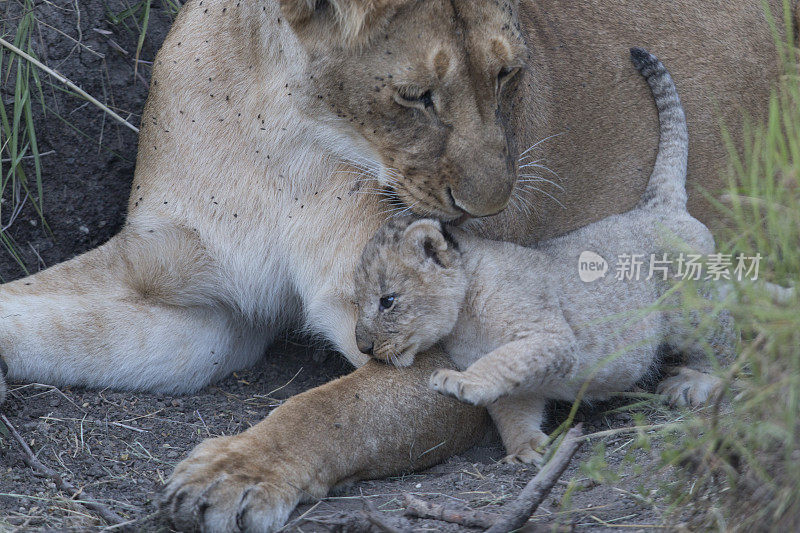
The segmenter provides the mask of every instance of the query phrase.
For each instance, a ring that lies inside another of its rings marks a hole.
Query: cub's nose
[[[357,344],[358,348],[361,352],[371,356],[373,355],[374,345],[374,341],[366,341],[357,337]]]

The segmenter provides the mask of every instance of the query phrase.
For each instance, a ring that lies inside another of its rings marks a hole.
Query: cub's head
[[[398,366],[408,366],[413,362],[415,354],[432,346],[453,329],[466,294],[467,282],[457,244],[444,229],[439,221],[428,219],[414,221],[408,217],[387,222],[366,245],[355,273],[355,297],[358,308],[356,339],[360,350],[378,359],[390,362]]]
[[[336,155],[359,162],[396,200],[421,215],[452,221],[466,214],[478,217],[498,213],[506,207],[517,179],[518,150],[506,124],[520,69],[525,68],[528,52],[517,21],[517,0],[280,0],[281,7],[306,53],[299,92],[303,109],[325,130],[325,141]]]

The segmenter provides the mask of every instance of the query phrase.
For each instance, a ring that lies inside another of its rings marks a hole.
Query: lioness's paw
[[[172,526],[179,531],[198,531],[226,532],[235,531],[258,532],[271,532],[281,528],[299,500],[298,491],[285,482],[276,472],[250,455],[236,440],[239,436],[206,440],[195,448],[187,459],[178,465],[162,492],[161,507]]]
[[[715,398],[720,393],[722,385],[721,378],[685,367],[675,367],[670,369],[671,376],[661,381],[656,390],[657,394],[664,395],[671,405],[683,407],[689,406],[696,407],[704,405],[711,399]]]
[[[497,400],[500,394],[492,384],[479,377],[473,375],[468,372],[460,372],[452,370],[442,369],[433,372],[430,379],[430,388],[442,394],[454,397],[460,401],[474,405],[484,406],[492,403]]]

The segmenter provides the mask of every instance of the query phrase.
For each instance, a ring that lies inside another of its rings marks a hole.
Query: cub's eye
[[[506,83],[519,73],[521,69],[518,67],[503,67],[498,74],[498,90],[501,90]]]
[[[411,88],[404,88],[399,90],[395,93],[394,98],[395,102],[402,106],[406,107],[415,108],[421,110],[434,109],[432,90],[423,91]]]
[[[383,311],[391,309],[395,305],[396,295],[389,295],[381,298],[379,302],[379,307],[380,311]]]

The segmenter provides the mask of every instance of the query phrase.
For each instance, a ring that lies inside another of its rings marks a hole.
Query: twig
[[[566,469],[574,455],[586,439],[582,431],[582,425],[579,424],[568,432],[558,449],[550,460],[524,488],[515,501],[509,504],[507,512],[503,515],[471,510],[458,511],[438,504],[429,503],[414,497],[409,494],[404,494],[406,506],[405,514],[409,516],[443,521],[469,527],[486,529],[487,533],[503,533],[521,528],[528,520],[551,490]]]
[[[59,473],[42,463],[35,455],[25,441],[5,415],[0,414],[0,418],[22,449],[23,453],[23,461],[32,469],[41,475],[51,479],[60,490],[71,495],[70,498],[87,508],[96,512],[107,522],[111,524],[122,524],[125,520],[106,506],[100,503],[88,494],[62,478]],[[74,499],[78,494],[81,494],[81,500]]]
[[[409,516],[426,519],[432,519],[456,524],[464,526],[485,529],[490,528],[501,516],[497,514],[471,510],[458,511],[448,508],[443,505],[430,503],[417,498],[409,494],[404,494],[406,507],[405,514]]]
[[[37,66],[38,68],[52,76],[108,114],[116,120],[138,134],[139,129],[124,119],[104,104],[83,90],[67,78],[56,71],[48,67],[35,58],[25,52],[4,39],[0,38],[0,44],[21,57]]]
[[[381,531],[387,533],[403,533],[404,531],[408,531],[408,528],[401,529],[389,523],[377,510],[372,502],[365,498],[363,498],[365,509],[364,514],[370,523]]]
[[[412,530],[405,524],[397,526],[390,522],[391,517],[385,516],[381,516],[381,514],[370,501],[362,496],[362,498],[365,509],[354,513],[338,513],[325,518],[317,517],[306,518],[304,521],[322,524],[329,528],[335,532],[360,533],[408,533]]]
[[[338,513],[325,518],[317,517],[304,518],[304,522],[316,523],[324,526],[328,528],[333,532],[362,533],[404,533],[411,530],[407,529],[401,529],[389,524],[383,519],[378,517],[373,513],[365,511],[358,511],[354,513]]]
[[[578,424],[568,432],[558,449],[550,460],[539,472],[523,489],[517,499],[508,506],[508,511],[485,532],[487,533],[504,533],[521,528],[528,520],[551,490],[553,486],[566,469],[574,455],[584,442],[582,424]]]

